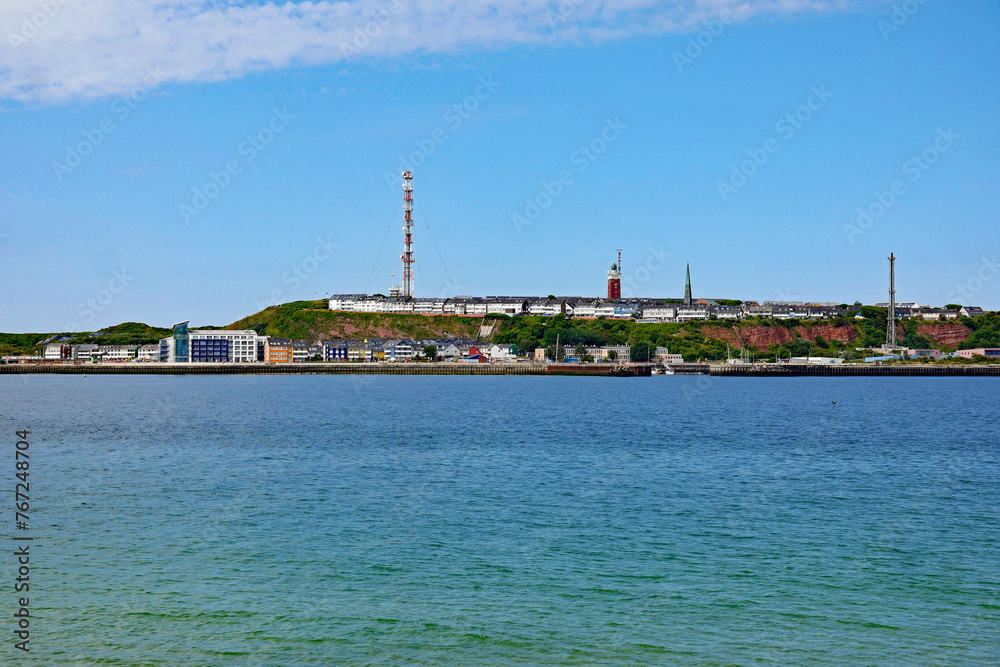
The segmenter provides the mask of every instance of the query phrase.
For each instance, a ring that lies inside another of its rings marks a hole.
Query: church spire
[[[687,273],[685,290],[684,301],[684,306],[691,306],[693,302],[692,299],[691,281],[690,274],[690,266],[688,263],[687,268]]]

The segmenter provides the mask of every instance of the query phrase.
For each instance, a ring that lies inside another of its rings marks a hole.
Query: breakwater
[[[481,364],[465,363],[394,363],[327,363],[249,364],[229,363],[159,364],[155,363],[83,364],[18,364],[0,365],[0,374],[161,374],[172,375],[209,374],[367,374],[414,375],[568,375],[591,376],[649,376],[652,368],[650,364],[631,366],[608,364],[540,364],[506,363]]]
[[[658,364],[536,364],[514,363],[473,364],[457,363],[363,363],[219,364],[207,363],[185,364],[0,364],[0,374],[162,374],[166,375],[307,374],[449,375],[557,375],[623,377],[649,377]],[[826,365],[804,364],[771,364],[739,365],[691,363],[670,366],[675,375],[699,374],[719,377],[882,376],[961,377],[1000,377],[1000,365],[872,365],[850,364]]]
[[[927,365],[905,364],[880,365],[842,364],[819,365],[813,364],[786,364],[724,365],[720,364],[710,366],[708,373],[713,376],[750,377],[843,376],[909,376],[932,377],[980,377],[985,376],[1000,377],[1000,365]]]

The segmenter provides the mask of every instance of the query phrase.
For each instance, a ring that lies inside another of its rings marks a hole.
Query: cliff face
[[[740,329],[740,334],[743,339],[745,346],[760,349],[765,349],[772,344],[783,344],[793,341],[795,338],[789,330],[783,327],[777,326],[772,327],[766,326],[751,326]]]
[[[732,328],[720,326],[708,326],[703,329],[705,337],[722,341],[738,348],[742,345],[739,338]]]
[[[828,341],[835,340],[846,343],[855,339],[858,335],[854,325],[845,325],[837,326],[826,324],[820,324],[807,328],[803,326],[798,327],[797,331],[802,338],[813,340],[819,335]]]
[[[789,329],[779,325],[771,326],[754,325],[733,327],[709,326],[703,329],[704,337],[719,340],[737,347],[741,345],[748,347],[753,346],[759,349],[766,349],[769,345],[776,344],[782,345],[793,341],[797,338],[813,341],[819,336],[828,341],[837,341],[848,344],[861,337],[855,324],[839,325],[817,323],[810,325],[802,325]],[[928,322],[917,324],[916,331],[929,339],[936,345],[945,348],[953,348],[964,342],[972,332],[970,328],[958,323]],[[898,336],[901,341],[905,334],[903,324],[898,326]]]
[[[972,330],[961,324],[937,324],[928,323],[917,325],[917,332],[933,340],[936,344],[944,346],[956,346],[965,341],[972,332]]]
[[[705,336],[728,343],[737,347],[741,345],[765,350],[771,344],[783,344],[791,342],[797,337],[814,341],[818,335],[829,341],[835,340],[847,343],[858,337],[854,325],[835,326],[831,324],[818,324],[808,327],[803,325],[791,330],[781,326],[751,326],[737,327],[738,334],[730,327],[715,326],[705,327],[703,331]]]

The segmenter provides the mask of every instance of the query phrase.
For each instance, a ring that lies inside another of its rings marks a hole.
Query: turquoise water
[[[754,379],[693,377],[611,378],[408,376],[89,377],[1,376],[4,471],[12,469],[15,427],[32,429],[32,654],[15,652],[7,622],[1,664],[80,665],[887,665],[1000,665],[1000,433],[995,378],[828,378]],[[16,596],[6,584],[2,607],[12,613]],[[9,556],[3,569],[12,582],[15,565]]]

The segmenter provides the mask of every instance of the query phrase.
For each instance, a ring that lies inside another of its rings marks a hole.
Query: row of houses
[[[112,345],[78,344],[72,345],[59,342],[46,344],[42,360],[50,362],[56,361],[71,362],[109,362],[107,363],[138,361],[157,361],[159,356],[159,345],[154,344],[144,345]]]
[[[98,363],[151,362],[178,363],[303,363],[313,361],[342,362],[399,362],[432,357],[438,360],[479,363],[530,360],[516,344],[483,343],[465,338],[425,339],[379,338],[324,340],[315,342],[257,335],[246,331],[192,330],[186,336],[175,336],[161,340],[159,345],[131,345],[113,346],[48,344],[40,361]],[[583,352],[593,361],[630,361],[630,346],[587,346]],[[579,349],[567,346],[560,353],[560,361],[580,361]],[[658,348],[653,361],[682,362],[680,355],[668,355],[666,348]],[[532,358],[537,361],[545,361],[549,354],[546,348],[538,348]],[[244,338],[250,338],[247,346],[240,343]]]
[[[324,350],[323,361],[367,362],[390,361],[409,361],[415,359],[432,357],[439,360],[502,361],[514,360],[519,357],[521,352],[517,346],[512,344],[485,344],[462,338],[434,339],[367,338],[362,340],[337,340],[321,341]],[[432,355],[430,348],[435,348]]]
[[[931,307],[927,305],[919,305],[914,302],[903,302],[895,304],[894,311],[897,318],[904,319],[908,318],[930,320],[945,320],[956,319],[960,317],[976,317],[984,315],[985,311],[981,307],[973,306],[964,306],[957,310]],[[889,305],[888,301],[875,304],[876,307],[888,309]]]
[[[513,316],[562,316],[580,318],[605,318],[634,319],[641,322],[680,322],[698,319],[742,319],[748,317],[771,317],[779,319],[802,318],[825,318],[843,314],[847,312],[835,304],[815,303],[809,304],[784,302],[746,303],[738,305],[722,305],[712,300],[700,299],[689,304],[680,303],[675,299],[636,298],[632,299],[610,299],[575,297],[544,298],[540,297],[475,297],[467,296],[448,298],[387,297],[380,295],[336,294],[329,298],[329,309],[334,311],[371,313],[376,312],[412,314],[482,316],[493,314]]]

